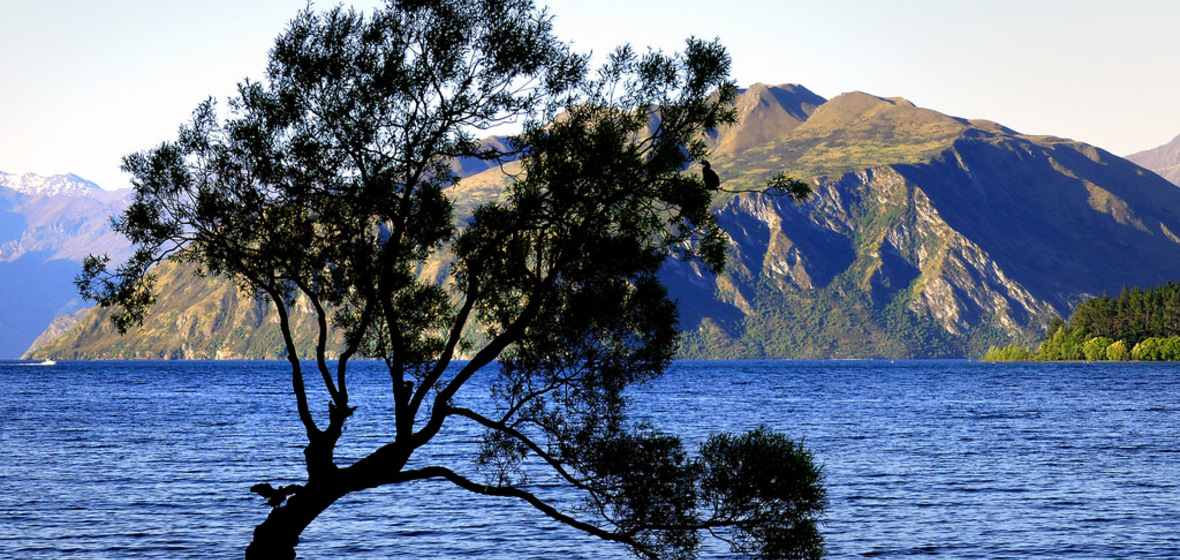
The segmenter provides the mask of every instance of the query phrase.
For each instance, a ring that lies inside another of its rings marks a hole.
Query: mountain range
[[[756,189],[775,173],[786,172],[811,182],[815,195],[803,204],[754,192],[719,196],[714,209],[731,238],[729,268],[714,277],[690,263],[668,262],[662,277],[681,305],[681,325],[686,334],[681,356],[695,358],[971,357],[981,355],[988,346],[1036,340],[1051,317],[1068,314],[1073,305],[1091,296],[1118,292],[1124,284],[1147,286],[1180,279],[1180,189],[1146,168],[1095,147],[1063,138],[1021,134],[994,122],[953,117],[915,106],[906,100],[853,92],[826,100],[799,85],[753,85],[737,98],[740,122],[711,136],[711,164],[731,192]],[[28,356],[63,358],[274,358],[282,351],[269,309],[225,284],[171,266],[162,270],[160,301],[142,328],[124,337],[115,334],[99,311]],[[451,167],[465,178],[449,192],[460,212],[499,194],[507,178],[500,168],[465,160]],[[310,329],[296,328],[309,341]]]
[[[129,191],[104,191],[93,183],[74,175],[57,175],[44,177],[33,174],[18,175],[0,172],[0,309],[0,357],[10,358],[22,355],[53,319],[70,316],[84,306],[73,283],[74,276],[80,271],[80,261],[89,253],[111,252],[114,258],[126,256],[127,242],[110,230],[110,216],[122,210]]]

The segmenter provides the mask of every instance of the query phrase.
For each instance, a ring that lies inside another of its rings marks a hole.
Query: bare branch
[[[653,560],[658,560],[659,556],[629,535],[612,532],[574,518],[558,510],[531,493],[515,487],[495,486],[479,484],[444,467],[436,466],[400,473],[409,479],[420,479],[443,478],[464,489],[480,495],[513,498],[524,501],[550,518],[586,533],[608,541],[621,543],[629,546],[638,553]]]
[[[503,423],[494,421],[481,415],[470,409],[453,407],[448,409],[450,414],[471,420],[489,429],[502,432],[526,445],[532,453],[540,457],[565,480],[577,488],[586,490],[588,487],[582,481],[571,474],[559,460],[551,455],[533,440],[517,430]]]
[[[337,407],[347,407],[347,400],[343,393],[343,387],[338,388],[333,381],[331,373],[327,363],[326,352],[329,329],[327,313],[315,291],[308,288],[305,282],[297,279],[296,284],[304,295],[312,304],[316,314],[318,332],[316,346],[316,362],[327,391]]]
[[[271,299],[279,316],[281,331],[287,351],[287,357],[292,369],[292,387],[296,397],[298,413],[308,435],[309,439],[313,439],[321,433],[312,416],[309,405],[298,350],[293,338],[290,327],[289,313],[284,301],[282,293],[270,283],[259,283],[260,287],[265,291]]]

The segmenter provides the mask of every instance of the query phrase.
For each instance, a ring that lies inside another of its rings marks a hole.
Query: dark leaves
[[[768,179],[764,193],[775,196],[785,196],[797,202],[801,202],[809,198],[813,191],[810,185],[805,182],[795,178],[789,177],[782,173],[779,173]]]
[[[702,447],[700,463],[704,473],[701,485],[701,499],[712,510],[711,519],[726,533],[734,550],[758,559],[819,559],[823,552],[823,541],[816,526],[827,504],[820,468],[815,464],[811,453],[785,436],[761,428],[738,436],[725,434],[712,437]]]
[[[594,475],[593,487],[601,496],[602,513],[624,533],[632,536],[640,545],[637,552],[669,559],[695,558],[699,542],[696,507],[696,470],[685,454],[678,438],[651,433],[617,435],[588,445],[584,468]]]

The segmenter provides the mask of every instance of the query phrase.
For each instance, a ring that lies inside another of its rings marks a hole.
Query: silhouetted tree
[[[427,479],[443,479],[476,494],[517,498],[554,519],[650,558],[692,557],[704,532],[755,558],[817,558],[823,550],[815,524],[826,503],[819,471],[804,448],[768,430],[711,437],[693,458],[677,438],[627,420],[625,388],[661,375],[675,352],[677,310],[655,275],[668,256],[698,260],[713,271],[723,266],[725,239],[709,210],[712,192],[685,166],[706,154],[703,134],[734,120],[728,55],[718,43],[689,39],[682,54],[617,50],[596,74],[552,36],[549,17],[526,0],[408,0],[390,3],[367,18],[351,10],[302,11],[275,43],[264,83],[243,83],[224,120],[211,101],[201,105],[175,141],[125,158],[124,168],[134,176],[135,200],[115,224],[136,246],[135,256],[112,272],[105,257],[88,259],[78,284],[85,295],[118,310],[113,319],[122,330],[137,323],[153,300],[152,266],[166,259],[190,262],[272,303],[278,312],[300,421],[306,433],[306,483],[279,487],[261,483],[254,488],[273,508],[246,551],[247,558],[293,558],[302,530],[343,495],[370,488]],[[479,147],[470,131],[521,118],[525,131],[509,142],[522,167],[501,198],[457,219],[445,189],[456,181],[447,164],[455,157],[505,157]],[[395,407],[389,440],[352,464],[341,464],[333,453],[355,406],[349,401],[348,364],[356,355],[380,358],[388,368]],[[414,460],[441,432],[462,421],[484,429],[483,444],[468,464],[420,464]],[[547,467],[554,481],[585,497],[582,508],[565,511],[546,501],[518,476],[525,464]],[[289,317],[298,299],[313,311],[320,330],[311,356],[293,341]],[[469,407],[472,376],[486,366],[496,368],[495,407]],[[312,411],[306,377],[316,377],[329,397],[326,417]],[[334,360],[328,354],[334,335],[342,346]],[[443,283],[425,270],[450,270]]]

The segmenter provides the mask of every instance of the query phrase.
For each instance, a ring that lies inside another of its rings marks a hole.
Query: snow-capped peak
[[[96,184],[73,174],[57,175],[45,177],[30,173],[19,175],[0,172],[0,186],[31,196],[76,196],[93,197],[102,189]]]

